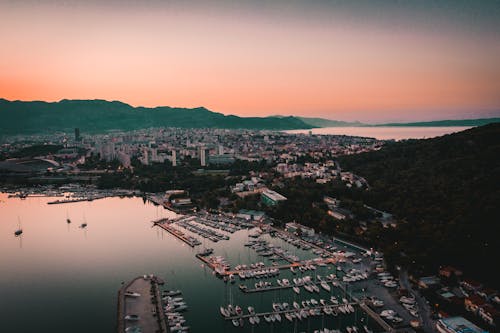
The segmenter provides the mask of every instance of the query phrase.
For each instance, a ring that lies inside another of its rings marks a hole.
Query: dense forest
[[[364,195],[363,201],[372,206],[391,212],[403,221],[394,232],[385,233],[379,244],[392,254],[398,253],[397,259],[407,263],[412,269],[425,272],[432,272],[440,265],[451,264],[464,269],[467,275],[499,285],[500,275],[498,270],[492,270],[488,260],[494,265],[500,248],[498,240],[499,235],[500,197],[500,122],[433,139],[404,141],[388,144],[378,151],[341,157],[339,161],[343,169],[352,171],[366,178],[371,186]]]

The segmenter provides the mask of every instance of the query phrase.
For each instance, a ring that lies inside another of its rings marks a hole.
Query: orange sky
[[[184,6],[131,7],[127,8],[93,5],[60,5],[56,2],[49,5],[0,3],[0,97],[10,99],[55,101],[65,98],[98,98],[123,101],[133,105],[152,106],[164,105],[189,107],[204,106],[214,111],[245,116],[283,114],[326,117],[331,119],[373,121],[396,121],[491,116],[500,115],[500,43],[497,34],[479,33],[466,29],[458,30],[452,25],[428,25],[413,21],[363,20],[353,14],[330,12],[327,16],[313,10],[299,16],[290,9],[286,15],[272,10],[239,9],[221,10]]]

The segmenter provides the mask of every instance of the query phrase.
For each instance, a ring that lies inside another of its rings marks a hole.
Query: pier
[[[209,260],[204,256],[197,254],[195,256],[213,270],[220,276],[238,275],[241,272],[253,272],[265,270],[276,269],[283,270],[292,268],[296,268],[305,265],[312,263],[308,261],[306,262],[295,262],[287,264],[281,265],[269,266],[265,266],[257,268],[249,268],[237,270],[222,270],[218,269],[220,265],[215,265]],[[319,262],[319,263],[330,264],[335,264],[338,260],[335,258],[327,258],[325,259],[313,261],[315,265]]]
[[[239,318],[246,319],[252,317],[262,317],[276,314],[297,313],[295,312],[314,310],[319,310],[324,311],[325,307],[326,308],[331,308],[337,310],[338,307],[348,305],[354,306],[359,303],[353,302],[348,303],[335,305],[332,304],[328,305],[324,305],[314,306],[304,308],[302,307],[298,309],[292,307],[292,308],[285,310],[265,312],[250,314],[234,315],[236,316],[225,317],[226,320],[241,319]],[[344,313],[338,312],[336,313],[341,315]],[[326,313],[322,312],[323,316]]]
[[[264,292],[269,291],[286,289],[290,289],[294,287],[298,287],[300,288],[304,287],[304,284],[300,285],[298,285],[290,283],[289,285],[283,286],[278,286],[280,285],[275,286],[256,288],[248,289],[250,288],[242,288],[240,285],[240,290],[245,293],[249,293]],[[317,281],[315,282],[309,282],[306,284],[311,285],[315,285],[320,286],[322,281]],[[329,283],[330,289],[332,286],[330,281],[325,281],[323,282]],[[340,288],[340,283],[339,286],[333,286],[333,287],[338,288]]]
[[[392,326],[391,326],[378,314],[374,311],[365,303],[364,302],[360,302],[359,304],[361,309],[362,309],[374,320],[387,332],[391,333],[395,331]]]
[[[118,292],[118,316],[117,333],[125,333],[128,327],[140,327],[141,332],[146,333],[153,333],[157,332],[164,333],[170,333],[170,329],[166,322],[164,313],[162,307],[160,292],[157,281],[154,277],[143,276],[145,277],[138,277],[128,283],[123,285]],[[125,316],[133,315],[137,316],[135,320],[127,320]],[[136,293],[135,297],[126,294],[128,293]]]
[[[181,231],[173,227],[168,223],[169,219],[162,219],[152,222],[157,226],[165,230],[171,234],[191,247],[194,247],[201,244],[201,242],[195,238],[191,236],[189,236],[185,234]]]

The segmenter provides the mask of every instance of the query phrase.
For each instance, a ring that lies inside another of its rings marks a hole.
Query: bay
[[[312,134],[327,135],[341,135],[365,137],[375,138],[381,140],[393,140],[420,139],[431,138],[462,131],[472,127],[461,127],[457,126],[447,127],[423,127],[401,126],[389,126],[385,127],[336,127],[316,128],[309,130],[290,130],[284,132],[299,134],[308,134],[311,130]]]
[[[321,327],[342,328],[355,322],[360,326],[369,322],[369,318],[359,310],[353,315],[304,320],[295,326],[290,323],[272,324],[262,323],[253,329],[247,322],[244,328],[235,328],[219,315],[219,306],[231,303],[241,305],[244,309],[249,305],[255,306],[257,312],[271,311],[272,301],[289,302],[313,297],[303,290],[299,297],[289,290],[247,295],[238,290],[238,284],[227,284],[214,276],[212,271],[194,256],[201,248],[193,249],[159,228],[152,226],[151,221],[162,217],[175,218],[176,214],[138,198],[109,198],[87,202],[51,205],[46,203],[55,199],[46,197],[8,198],[7,193],[0,193],[0,312],[2,316],[2,332],[115,332],[116,326],[117,292],[122,283],[140,275],[153,273],[166,280],[166,287],[170,289],[181,289],[189,308],[185,315],[192,332],[269,332],[312,331]],[[247,264],[258,261],[270,263],[242,244],[248,240],[249,230],[242,230],[230,235],[231,240],[217,243],[205,240],[203,246],[215,248],[214,254],[226,257],[233,267],[240,263]],[[302,259],[309,259],[315,256],[309,251],[303,251],[279,239],[265,235],[264,239],[291,251]],[[335,272],[335,266],[321,267],[317,273],[323,275]],[[24,232],[20,237],[13,237],[18,225],[18,217]],[[279,278],[292,278],[290,271],[284,271]],[[332,293],[340,295],[340,290],[332,287]],[[321,297],[329,299],[328,293],[322,291]],[[253,287],[254,280],[245,282],[249,287]],[[79,228],[84,221],[88,224],[86,228]],[[72,220],[71,224],[66,223],[67,216]]]

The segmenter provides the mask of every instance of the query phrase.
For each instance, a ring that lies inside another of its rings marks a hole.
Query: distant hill
[[[190,109],[186,108],[164,107],[147,108],[143,107],[134,107],[118,101],[92,100],[64,100],[52,103],[38,101],[28,102],[0,99],[0,135],[26,134],[70,130],[74,128],[79,128],[84,132],[96,133],[112,130],[131,130],[154,127],[206,128],[251,129],[270,129],[275,130],[298,129],[306,129],[314,127],[295,117],[241,117],[213,112],[202,107]]]
[[[392,126],[478,126],[494,122],[499,122],[500,118],[461,120],[448,120],[428,122],[408,123],[394,123],[379,125],[373,125],[356,122],[349,122],[318,118],[286,116],[254,117],[242,117],[214,112],[202,107],[194,108],[184,108],[163,106],[151,108],[141,107],[133,107],[125,103],[117,101],[93,100],[62,100],[58,102],[52,102],[34,101],[30,102],[20,101],[10,101],[0,98],[0,135],[47,133],[58,131],[69,131],[77,127],[83,132],[96,133],[112,130],[132,130],[155,127],[207,128],[287,130],[296,129],[308,129],[318,127]]]
[[[423,122],[401,123],[391,123],[375,125],[369,125],[372,126],[400,126],[405,127],[403,126],[422,127],[438,127],[461,126],[469,126],[473,127],[477,126],[481,126],[492,123],[496,123],[500,122],[500,118],[481,118],[477,119],[472,119],[450,120],[431,121]]]
[[[500,251],[500,242],[498,242],[498,219],[500,215],[500,123],[495,123],[432,139],[407,141],[388,144],[378,151],[340,157],[339,161],[343,169],[351,170],[367,179],[371,187],[364,195],[364,201],[369,205],[395,214],[400,219],[408,223],[401,223],[396,231],[370,235],[371,240],[376,241],[395,262],[402,261],[426,273],[435,273],[438,266],[450,264],[463,268],[467,275],[494,284],[499,288],[500,271],[493,271],[485,262],[492,260]]]
[[[333,120],[321,118],[296,117],[305,123],[311,126],[316,127],[350,127],[365,126],[367,125],[359,122],[349,122]]]

